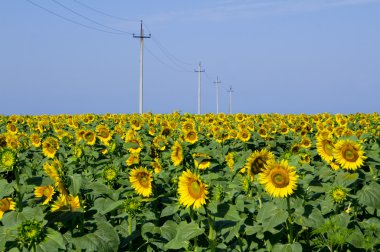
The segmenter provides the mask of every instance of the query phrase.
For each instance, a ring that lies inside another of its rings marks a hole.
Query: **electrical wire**
[[[192,66],[195,64],[193,63],[186,62],[173,55],[170,51],[163,46],[156,38],[152,36],[152,39],[153,41],[165,55],[168,59],[178,66],[178,67],[183,68],[183,65]],[[152,33],[148,26],[144,23],[144,27],[151,33]]]
[[[71,12],[80,17],[84,18],[86,20],[103,27],[120,33],[126,33],[132,35],[132,33],[125,31],[117,29],[114,28],[103,24],[96,21],[85,16],[70,8],[56,0],[50,0],[53,2],[67,10]]]
[[[140,20],[134,20],[120,17],[109,14],[94,8],[87,5],[77,0],[73,0],[73,1],[82,6],[92,11],[103,15],[109,17],[130,22],[140,22]]]
[[[144,50],[145,48],[149,54],[159,62],[164,65],[178,72],[193,72],[191,71],[181,69],[179,69],[168,64],[163,61],[158,57],[146,46],[144,46]]]
[[[94,30],[106,33],[121,35],[124,35],[124,33],[117,32],[113,32],[101,29],[81,23],[63,16],[44,7],[30,0],[24,0],[35,6],[41,9],[64,20],[80,26],[84,27],[88,29]]]

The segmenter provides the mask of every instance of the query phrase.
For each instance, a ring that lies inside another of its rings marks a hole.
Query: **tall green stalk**
[[[287,220],[288,234],[288,241],[289,243],[293,243],[293,223],[291,215],[290,200],[289,196],[288,198],[287,196],[287,205],[288,215],[289,215]]]

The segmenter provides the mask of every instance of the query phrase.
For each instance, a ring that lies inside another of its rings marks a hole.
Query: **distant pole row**
[[[140,35],[137,35],[133,34],[133,38],[139,38],[140,40],[140,69],[139,92],[139,113],[142,114],[143,112],[143,52],[144,38],[151,38],[151,34],[147,35],[144,35],[143,25],[143,21],[141,19],[140,24]],[[198,69],[194,70],[198,75],[198,93],[197,108],[197,112],[200,116],[201,112],[201,74],[206,71],[204,70],[206,69],[202,69],[202,65],[199,61]],[[214,82],[216,86],[216,112],[218,115],[219,111],[219,84],[221,84],[221,80],[220,82],[218,75],[217,78]],[[226,92],[229,92],[229,114],[233,113],[232,112],[232,93],[233,91],[231,86],[230,89]]]

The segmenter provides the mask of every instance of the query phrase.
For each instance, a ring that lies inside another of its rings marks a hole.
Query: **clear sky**
[[[133,38],[131,33],[139,34],[139,20],[143,19],[145,32],[151,34],[151,38],[144,40],[144,112],[169,113],[176,111],[197,113],[197,75],[194,71],[201,60],[205,72],[202,76],[202,113],[216,112],[216,89],[214,83],[218,75],[221,81],[219,97],[219,111],[228,113],[229,97],[228,89],[232,85],[232,113],[333,113],[380,112],[380,0],[193,0],[189,1],[171,0],[0,0],[0,114],[32,114],[131,113],[138,112],[139,58],[139,39]]]

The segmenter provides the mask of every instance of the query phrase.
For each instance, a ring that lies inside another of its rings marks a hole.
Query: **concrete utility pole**
[[[216,81],[214,81],[214,83],[216,86],[216,112],[218,115],[219,111],[219,86],[217,85],[221,84],[221,82],[218,78],[218,75]]]
[[[230,89],[226,92],[229,92],[229,114],[233,113],[232,112],[232,92],[235,92],[232,90],[232,86],[230,86]]]
[[[198,73],[198,114],[201,114],[201,73],[206,71],[203,69],[202,71],[201,62],[199,62],[198,69],[199,70],[193,70]]]
[[[144,36],[143,23],[142,19],[141,21],[140,30],[140,35],[138,36],[134,34],[133,33],[133,38],[139,38],[140,40],[140,74],[139,93],[139,113],[142,114],[143,112],[143,42],[144,38],[150,38],[151,36],[151,34],[147,35],[149,36]]]

